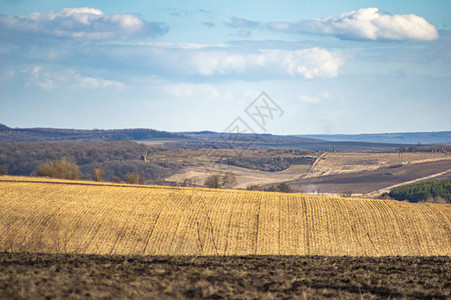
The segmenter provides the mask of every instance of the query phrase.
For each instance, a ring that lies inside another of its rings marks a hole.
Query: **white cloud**
[[[56,71],[38,66],[33,66],[33,67],[26,69],[22,72],[27,75],[27,86],[35,86],[39,88],[48,90],[57,88],[63,86],[79,89],[100,89],[113,88],[117,90],[121,90],[125,88],[125,85],[121,82],[100,78],[85,76],[70,70],[60,71]]]
[[[36,12],[26,15],[22,15],[8,16],[0,15],[0,26],[3,32],[0,37],[5,36],[10,41],[14,39],[23,41],[25,37],[29,40],[38,39],[42,37],[52,38],[100,40],[115,39],[127,39],[145,36],[152,36],[165,33],[167,29],[163,24],[157,23],[147,22],[135,16],[128,14],[104,14],[101,10],[93,8],[65,8],[55,12],[48,12],[40,13]]]
[[[158,43],[154,44],[146,44],[141,47],[131,47],[123,46],[112,51],[112,55],[107,58],[110,66],[119,61],[123,61],[125,57],[133,57],[133,65],[128,67],[138,68],[147,74],[160,74],[174,78],[190,77],[191,82],[192,76],[209,77],[233,77],[233,79],[255,80],[294,77],[302,77],[308,79],[334,77],[338,75],[338,71],[345,61],[344,56],[340,51],[323,49],[318,47],[299,50],[265,48],[259,47],[259,49],[243,51],[239,48],[228,45],[221,45],[205,46],[195,45],[183,46]]]
[[[256,53],[233,53],[221,51],[201,51],[195,53],[185,61],[186,67],[190,70],[195,70],[198,74],[206,76],[220,74],[236,74],[253,72],[267,74],[281,74],[293,76],[301,76],[307,79],[322,77],[333,77],[337,76],[339,68],[344,64],[344,59],[339,53],[316,47],[315,48],[299,50],[261,49]]]
[[[10,55],[17,61],[22,60],[28,65],[62,66],[66,69],[90,70],[95,69],[114,72],[120,76],[126,72],[130,74],[140,74],[146,76],[157,76],[163,78],[192,81],[207,77],[221,79],[241,79],[247,81],[287,78],[297,78],[302,77],[308,79],[315,78],[336,77],[345,60],[344,56],[340,50],[329,50],[317,47],[298,50],[299,46],[282,49],[275,49],[273,44],[265,45],[261,44],[244,47],[227,44],[212,45],[184,43],[159,43],[127,43],[119,45],[83,45],[71,47],[40,48],[36,47],[26,51],[10,51]]]
[[[383,13],[377,8],[363,8],[358,10],[334,15],[324,18],[303,21],[296,23],[280,22],[276,22],[268,24],[268,28],[278,31],[297,33],[308,33],[332,35],[347,39],[380,40],[419,40],[426,41],[433,40],[438,38],[438,32],[435,27],[422,17],[413,14],[403,15],[391,15]]]
[[[276,61],[281,61],[286,72],[291,75],[301,75],[305,78],[308,79],[320,77],[333,77],[337,76],[339,68],[345,63],[342,57],[336,53],[331,52],[325,49],[319,48],[312,48],[309,49],[293,51],[277,50],[272,50],[269,54],[276,57]]]
[[[52,89],[56,87],[57,85],[53,78],[48,72],[44,72],[42,67],[38,66],[35,66],[29,70],[26,70],[25,73],[29,73],[32,77],[31,81],[27,82],[30,87],[31,83],[42,89]]]
[[[79,74],[75,74],[74,77],[74,83],[80,87],[81,88],[91,89],[108,88],[123,89],[125,85],[120,82],[116,81],[103,79],[101,78],[89,77],[83,76]]]

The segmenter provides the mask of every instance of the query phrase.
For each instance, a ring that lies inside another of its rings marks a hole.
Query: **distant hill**
[[[244,139],[256,141],[260,144],[288,144],[304,142],[307,143],[321,142],[325,140],[309,137],[304,137],[285,135],[261,134],[257,134],[241,133],[239,134],[231,133],[232,136],[239,137],[240,141]],[[203,131],[198,132],[179,132],[178,134],[193,138],[198,138],[214,140],[223,141],[228,140],[228,134],[223,132]]]
[[[349,135],[342,134],[332,135],[286,135],[231,133],[225,133],[209,131],[191,132],[179,132],[173,133],[151,129],[118,129],[106,130],[96,129],[90,130],[43,128],[11,128],[0,123],[0,142],[57,142],[68,141],[89,142],[122,141],[126,140],[135,141],[158,141],[160,144],[175,148],[204,148],[208,147],[241,149],[251,147],[266,148],[270,147],[279,148],[288,148],[307,149],[317,151],[361,151],[392,152],[401,147],[415,146],[419,143],[424,145],[441,144],[451,144],[451,131],[435,132],[365,134]]]
[[[337,141],[331,141],[321,138],[321,136],[305,135],[283,135],[261,134],[232,134],[229,136],[225,133],[206,131],[199,132],[179,132],[179,134],[192,139],[184,142],[183,146],[194,147],[202,144],[213,145],[218,148],[229,148],[227,147],[237,148],[250,146],[253,147],[259,147],[290,148],[305,149],[317,151],[356,151],[367,152],[371,151],[382,152],[391,152],[395,151],[402,146],[415,146],[417,143],[411,144],[384,142],[350,141],[343,139],[337,139]],[[171,145],[176,147],[176,144]]]
[[[331,134],[309,135],[296,135],[297,137],[319,139],[329,141],[346,141],[363,142],[384,143],[407,144],[451,144],[451,131],[442,131],[438,132],[417,132],[395,133],[364,134]]]
[[[89,142],[93,141],[97,142],[104,141],[143,140],[159,138],[179,138],[180,136],[172,133],[150,129],[125,129],[103,130],[97,129],[91,130],[69,129],[41,128],[10,128],[0,123],[0,142],[36,142],[71,141]]]

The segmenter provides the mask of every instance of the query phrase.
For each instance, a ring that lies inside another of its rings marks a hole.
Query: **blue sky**
[[[0,0],[0,123],[13,127],[106,128],[152,128],[171,131],[224,130],[239,116],[255,131],[263,132],[244,111],[263,90],[284,112],[267,121],[266,132],[277,134],[365,133],[451,130],[451,1],[278,1],[68,1]]]

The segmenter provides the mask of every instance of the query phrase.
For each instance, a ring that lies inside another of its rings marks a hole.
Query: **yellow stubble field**
[[[110,254],[166,255],[279,255],[384,256],[414,256],[451,255],[451,205],[429,204],[414,204],[403,202],[383,200],[331,197],[303,194],[288,194],[265,192],[129,185],[43,179],[26,177],[0,176],[0,251],[13,251]]]

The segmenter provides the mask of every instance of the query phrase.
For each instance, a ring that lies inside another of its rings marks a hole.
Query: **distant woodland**
[[[0,174],[21,175],[28,176],[37,175],[36,170],[39,166],[56,162],[64,158],[69,162],[77,165],[81,173],[81,179],[92,179],[94,170],[99,169],[103,172],[103,181],[127,181],[127,174],[137,174],[146,181],[155,182],[162,178],[170,176],[184,167],[201,165],[209,163],[218,163],[265,171],[280,171],[286,169],[292,164],[300,164],[311,165],[314,160],[312,151],[285,149],[274,149],[243,151],[238,154],[230,149],[206,154],[205,149],[174,149],[158,146],[147,145],[130,141],[117,141],[113,142],[38,142],[0,143]]]
[[[135,173],[140,174],[145,180],[155,180],[161,177],[168,176],[179,167],[175,164],[171,164],[171,170],[153,162],[147,162],[140,160],[141,156],[153,151],[164,151],[164,149],[144,145],[129,141],[123,141],[121,142],[83,143],[79,142],[39,143],[0,143],[0,163],[1,169],[11,175],[34,175],[37,167],[50,162],[65,158],[79,167],[83,178],[91,180],[94,169],[98,168],[103,170],[104,174],[104,180],[108,181],[112,181],[114,176],[118,177],[122,180],[126,180],[126,174],[131,173]]]
[[[178,135],[163,131],[159,131],[151,129],[126,129],[104,130],[98,129],[90,130],[68,129],[42,128],[10,128],[0,123],[0,142],[24,142],[69,141],[97,142],[108,141],[142,140],[165,138],[177,139],[181,137]]]
[[[405,200],[416,203],[429,201],[430,202],[434,202],[433,199],[437,202],[442,202],[451,203],[451,180],[444,180],[438,181],[428,182],[404,186],[392,189],[389,193],[390,197],[397,200]]]

